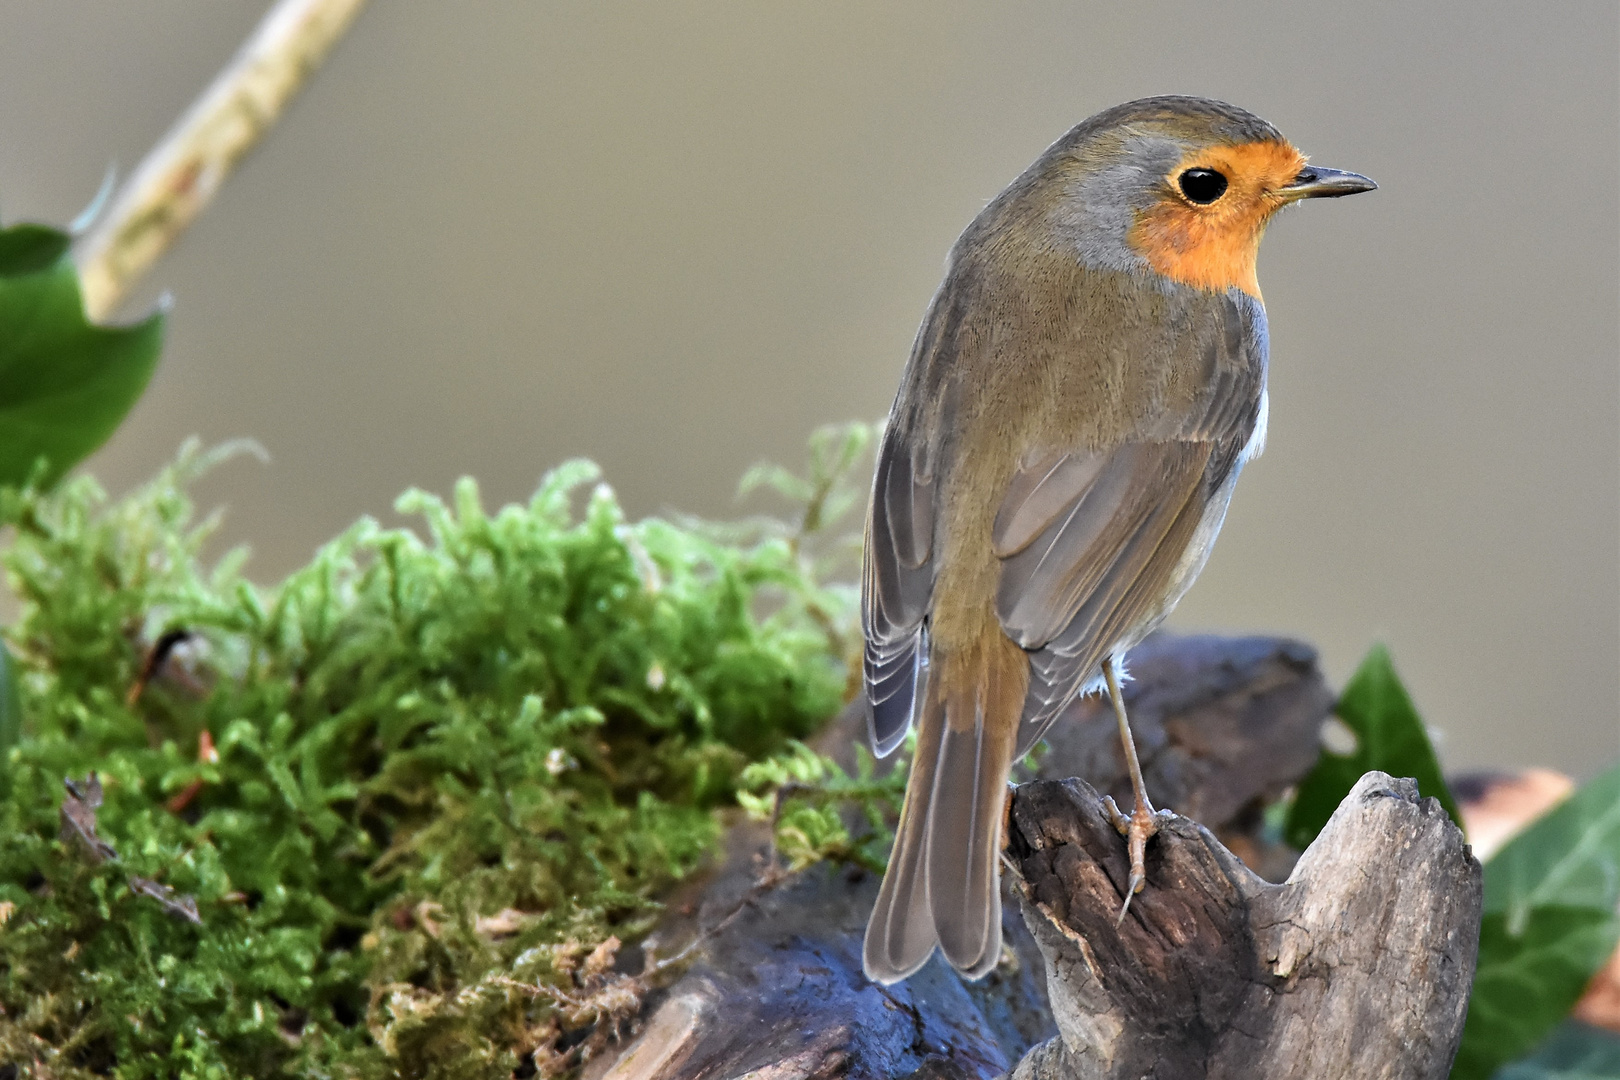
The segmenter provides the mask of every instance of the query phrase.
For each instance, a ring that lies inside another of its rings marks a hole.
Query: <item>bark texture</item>
[[[882,987],[867,980],[861,970],[861,937],[878,888],[875,875],[818,866],[747,902],[738,916],[704,948],[701,958],[653,1007],[645,1032],[610,1068],[610,1080],[750,1077],[754,1080],[806,1080],[810,1078],[939,1076],[987,1080],[1005,1072],[1027,1046],[1056,1034],[1045,1003],[1040,955],[1011,902],[1004,910],[1009,953],[994,973],[977,983],[964,982],[936,957],[922,972],[898,986]],[[733,910],[737,898],[725,889],[706,897],[701,922]]]
[[[1195,822],[1177,817],[1149,845],[1149,888],[1135,898],[1123,923],[1115,924],[1129,867],[1096,792],[1080,781],[1041,782],[1021,787],[1013,802],[1012,852],[1020,870],[1026,920],[1046,958],[1049,995],[1061,1036],[1026,1055],[1012,1075],[1018,1080],[1119,1080],[1367,1078],[1445,1078],[1460,1038],[1473,972],[1481,907],[1481,870],[1437,800],[1419,798],[1414,783],[1374,772],[1363,776],[1283,885],[1272,885],[1254,875]]]

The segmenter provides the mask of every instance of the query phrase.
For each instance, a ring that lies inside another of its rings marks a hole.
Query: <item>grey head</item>
[[[1008,242],[1067,253],[1094,269],[1142,273],[1152,270],[1167,278],[1204,287],[1245,287],[1252,276],[1252,257],[1268,219],[1283,207],[1304,198],[1350,194],[1375,188],[1374,182],[1356,174],[1314,167],[1273,125],[1245,110],[1216,100],[1187,96],[1157,96],[1122,104],[1087,118],[1055,142],[980,215],[958,243],[957,257],[983,249],[1004,249]]]

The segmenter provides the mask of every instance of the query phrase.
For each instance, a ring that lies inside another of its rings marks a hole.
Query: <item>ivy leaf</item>
[[[1503,1068],[1496,1073],[1494,1080],[1617,1080],[1620,1076],[1620,1035],[1572,1021],[1563,1025],[1530,1057]]]
[[[1620,938],[1620,921],[1611,912],[1575,907],[1540,907],[1519,934],[1511,933],[1504,913],[1491,911],[1483,918],[1478,963],[1463,1036],[1451,1075],[1452,1080],[1487,1080],[1499,1066],[1527,1054],[1566,1018],[1596,969],[1606,960]]]
[[[1607,960],[1620,937],[1616,905],[1620,898],[1620,765],[1588,783],[1505,845],[1486,865],[1484,874],[1485,912],[1470,1011],[1453,1076],[1459,1080],[1488,1077],[1492,1069],[1529,1051],[1563,1020],[1592,977]]]
[[[70,235],[42,225],[20,224],[9,229],[0,229],[0,275],[13,276],[44,270],[58,262],[68,251],[71,240]]]
[[[1485,876],[1485,911],[1505,914],[1510,928],[1517,932],[1538,907],[1555,905],[1613,912],[1620,899],[1620,764],[1590,781],[1500,849],[1487,866]]]
[[[1370,769],[1416,780],[1422,795],[1437,797],[1454,822],[1461,823],[1459,810],[1441,775],[1438,761],[1419,715],[1393,667],[1386,647],[1377,644],[1367,655],[1341,695],[1335,713],[1356,735],[1357,747],[1347,756],[1324,750],[1313,771],[1302,782],[1289,813],[1286,829],[1287,842],[1300,849],[1307,848],[1360,777]]]
[[[77,273],[68,254],[68,235],[36,224],[0,229],[0,485],[20,485],[32,479],[38,461],[46,461],[42,481],[48,485],[106,441],[144,390],[158,359],[163,335],[163,317],[156,313],[129,327],[92,326],[85,318]]]

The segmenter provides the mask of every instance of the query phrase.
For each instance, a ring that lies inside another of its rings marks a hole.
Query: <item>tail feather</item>
[[[1001,952],[1001,908],[999,888],[999,849],[1006,785],[1027,683],[1027,658],[1012,642],[1002,639],[983,656],[942,660],[928,676],[919,724],[919,740],[893,853],[866,935],[864,963],[868,976],[880,982],[896,982],[923,966],[937,943],[951,964],[972,979],[993,969]]]
[[[894,844],[880,891],[867,927],[863,950],[863,968],[870,979],[885,984],[897,982],[912,974],[927,962],[937,942],[925,873],[929,809],[934,786],[932,777],[937,764],[941,724],[927,722],[929,699],[924,698],[924,716]]]
[[[1001,908],[999,886],[999,850],[1007,781],[1024,687],[992,663],[983,677],[948,697],[939,763],[934,776],[933,805],[929,823],[928,882],[935,928],[947,961],[972,979],[986,974],[1000,958]]]

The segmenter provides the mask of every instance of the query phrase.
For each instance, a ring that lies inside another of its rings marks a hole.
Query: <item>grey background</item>
[[[90,467],[116,492],[153,472],[186,435],[257,437],[274,462],[232,464],[202,488],[204,502],[229,504],[226,539],[253,543],[255,576],[271,581],[362,512],[387,517],[397,492],[476,474],[491,502],[523,498],[546,466],[576,454],[598,459],[632,512],[734,513],[734,481],[758,457],[797,463],[806,433],[823,421],[882,415],[949,244],[981,205],[1067,127],[1105,105],[1156,92],[1199,92],[1245,105],[1276,123],[1321,164],[1367,172],[1384,186],[1373,195],[1291,211],[1271,229],[1260,264],[1274,338],[1270,449],[1240,484],[1221,544],[1175,621],[1179,626],[1289,632],[1315,641],[1340,680],[1375,638],[1388,641],[1452,768],[1541,762],[1587,776],[1620,753],[1620,291],[1619,5],[1612,3],[1105,3],[623,2],[447,4],[428,0],[374,0],[307,94],[154,275],[140,303],[168,289],[176,298],[168,350],[149,395]],[[231,54],[265,6],[216,0],[0,0],[0,208],[8,219],[69,220],[90,197],[110,161],[130,168]]]

